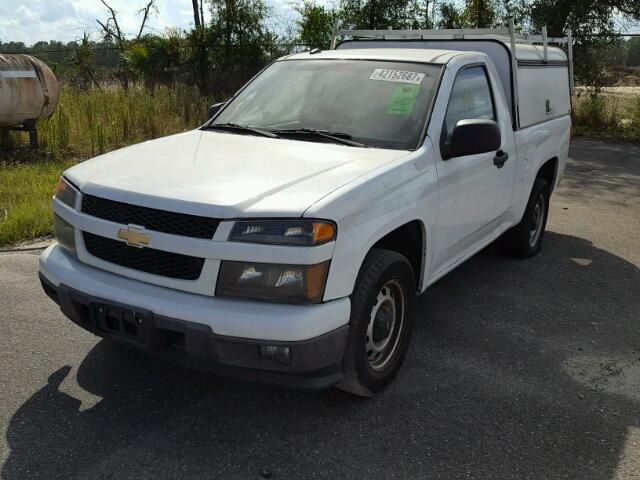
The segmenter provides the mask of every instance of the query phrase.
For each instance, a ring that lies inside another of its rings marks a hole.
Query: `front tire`
[[[372,249],[363,262],[351,300],[351,315],[349,325],[349,334],[343,364],[343,381],[337,387],[353,394],[367,397],[372,396],[386,387],[395,377],[403,361],[409,344],[412,327],[412,314],[416,293],[415,277],[412,267],[405,257],[395,252],[381,249]]]
[[[544,179],[536,178],[524,215],[520,223],[505,233],[505,241],[508,248],[514,255],[524,258],[527,258],[535,255],[541,250],[548,214],[550,195],[550,188],[548,183]]]

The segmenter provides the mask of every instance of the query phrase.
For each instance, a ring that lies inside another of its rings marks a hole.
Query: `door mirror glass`
[[[442,153],[443,159],[486,153],[499,150],[501,146],[501,134],[499,125],[496,121],[484,119],[470,119],[466,120],[460,120],[455,126],[450,143],[445,141],[445,147]]]
[[[214,104],[208,108],[208,117],[210,120],[214,116],[225,106],[227,102],[222,102]]]

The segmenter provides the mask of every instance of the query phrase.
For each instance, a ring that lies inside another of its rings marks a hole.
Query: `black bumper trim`
[[[142,309],[82,293],[63,284],[57,287],[39,273],[40,280],[45,293],[60,306],[63,313],[76,324],[100,337],[116,340],[144,351],[152,355],[184,366],[217,374],[277,385],[314,390],[327,388],[340,382],[342,378],[342,360],[346,346],[348,326],[344,326],[320,336],[308,340],[291,342],[259,340],[216,335],[209,326],[179,319],[164,317]],[[290,363],[286,365],[260,356],[260,345],[287,346],[290,350]],[[121,317],[118,328],[107,320],[102,310],[110,308],[133,313],[129,323]]]

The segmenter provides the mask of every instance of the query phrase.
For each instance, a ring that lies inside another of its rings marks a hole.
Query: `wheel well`
[[[556,158],[552,158],[543,164],[538,171],[536,178],[540,178],[546,180],[549,185],[550,189],[553,190],[554,185],[557,171],[558,159]]]
[[[416,287],[419,288],[421,280],[423,253],[425,243],[422,223],[417,220],[413,221],[401,226],[387,234],[375,243],[371,248],[379,248],[394,251],[404,256],[410,263],[414,271],[416,283]]]

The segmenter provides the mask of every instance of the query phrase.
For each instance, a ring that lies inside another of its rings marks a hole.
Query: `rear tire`
[[[365,259],[359,273],[351,300],[351,311],[348,340],[343,362],[343,380],[337,387],[358,396],[370,397],[384,389],[395,377],[402,363],[409,344],[412,327],[412,312],[416,295],[415,275],[409,261],[403,256],[395,252],[381,249],[372,249]]]
[[[519,257],[526,258],[536,255],[541,249],[548,216],[548,212],[550,195],[550,188],[548,183],[544,180],[540,178],[536,178],[524,215],[520,223],[506,232],[504,240],[509,251],[513,254]]]

